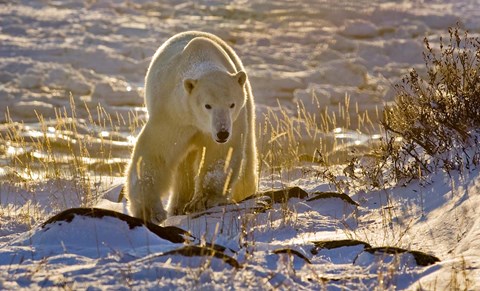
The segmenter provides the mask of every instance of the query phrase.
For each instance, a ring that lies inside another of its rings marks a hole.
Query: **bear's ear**
[[[198,81],[199,80],[189,79],[185,79],[184,82],[184,87],[187,93],[190,94],[191,94]]]
[[[247,76],[245,72],[243,71],[239,71],[235,76],[235,77],[240,85],[243,86],[245,83],[247,79]]]

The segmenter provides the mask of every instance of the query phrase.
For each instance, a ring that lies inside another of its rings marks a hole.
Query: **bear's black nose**
[[[227,131],[222,130],[217,133],[217,142],[223,143],[226,142],[229,136],[229,132]]]

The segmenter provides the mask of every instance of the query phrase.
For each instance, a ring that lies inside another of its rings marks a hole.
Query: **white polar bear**
[[[145,99],[149,118],[138,137],[127,172],[127,198],[131,215],[159,224],[167,218],[167,212],[162,205],[161,198],[171,193],[167,207],[169,216],[199,210],[232,200],[237,202],[256,192],[258,179],[257,174],[257,158],[255,136],[255,109],[251,88],[241,61],[231,47],[219,38],[211,34],[202,32],[186,32],[175,35],[165,42],[154,55],[147,73],[145,83]]]

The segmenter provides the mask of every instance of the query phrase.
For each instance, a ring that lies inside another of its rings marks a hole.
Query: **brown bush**
[[[383,125],[388,137],[401,137],[400,146],[393,151],[391,146],[387,146],[390,150],[389,154],[395,162],[395,173],[407,176],[412,175],[412,169],[419,169],[428,173],[440,168],[448,171],[465,167],[469,168],[472,163],[478,166],[479,160],[480,104],[480,40],[476,37],[470,37],[466,31],[461,33],[460,28],[449,28],[449,40],[445,42],[441,37],[438,50],[433,48],[426,37],[424,41],[425,45],[424,59],[427,71],[426,76],[423,80],[414,68],[396,87],[398,94],[394,105],[384,109]]]

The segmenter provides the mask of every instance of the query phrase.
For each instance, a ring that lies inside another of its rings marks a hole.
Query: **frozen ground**
[[[310,194],[305,197],[294,191],[287,203],[284,194],[246,201],[237,205],[211,208],[204,213],[169,218],[165,224],[190,231],[190,235],[175,233],[175,229],[157,230],[140,225],[136,226],[114,216],[95,217],[82,213],[31,225],[30,216],[25,213],[27,203],[37,203],[33,210],[51,212],[51,202],[59,198],[52,194],[72,196],[75,191],[69,181],[60,181],[35,185],[36,191],[32,194],[20,188],[2,186],[2,217],[0,264],[0,288],[7,289],[55,287],[73,289],[121,288],[207,289],[250,288],[257,289],[322,289],[335,290],[412,289],[423,288],[427,290],[477,290],[480,286],[480,215],[480,174],[478,169],[449,177],[445,174],[431,175],[424,183],[413,182],[406,186],[388,187],[380,191],[360,191],[350,197],[354,200],[331,196],[328,186],[312,177],[299,174],[290,184],[302,187]],[[97,207],[124,212],[124,204],[111,201],[117,198],[121,186],[116,186],[105,192],[104,199],[99,200]],[[392,254],[380,247],[390,247],[390,251],[402,252],[397,247],[411,252]],[[272,188],[265,181],[262,188]],[[422,255],[414,251],[421,251],[431,256]]]
[[[119,176],[132,143],[131,133],[139,128],[131,125],[146,117],[142,106],[143,80],[150,56],[161,43],[176,32],[192,29],[213,32],[229,42],[243,59],[252,82],[260,123],[267,108],[277,112],[279,103],[290,112],[296,112],[296,102],[303,102],[308,112],[317,114],[327,107],[334,108],[349,95],[351,104],[350,130],[360,128],[357,112],[367,110],[372,120],[376,119],[376,107],[392,101],[392,87],[411,67],[422,69],[422,39],[426,36],[434,43],[457,21],[474,35],[480,33],[480,9],[476,1],[232,1],[226,6],[223,1],[101,1],[0,1],[0,112],[9,112],[9,117],[0,113],[0,121],[11,119],[22,123],[0,125],[2,140],[0,147],[0,289],[38,289],[48,287],[80,289],[180,288],[185,289],[225,289],[229,287],[261,289],[323,289],[371,290],[375,287],[405,289],[480,289],[480,177],[478,169],[465,170],[462,174],[437,174],[407,185],[391,185],[380,191],[358,190],[348,194],[358,206],[337,197],[314,199],[316,192],[333,191],[327,183],[300,169],[287,172],[283,177],[263,175],[261,185],[264,191],[291,186],[302,187],[310,196],[276,203],[270,197],[237,205],[212,209],[200,216],[171,217],[165,224],[189,231],[188,245],[172,241],[144,226],[133,227],[116,216],[92,217],[84,214],[43,224],[48,218],[68,208],[93,205],[124,212],[124,203],[116,203],[122,180]],[[62,169],[78,165],[78,153],[68,147],[81,141],[88,142],[90,152],[80,160],[99,176],[89,176],[83,172],[64,177],[57,172],[41,174],[45,152],[52,158],[62,158]],[[376,247],[386,246],[424,252],[442,260],[434,264],[420,264],[411,252],[394,255]],[[79,119],[61,121],[68,125],[60,128],[55,120],[64,109]],[[365,243],[341,247],[331,247],[331,241],[355,239]],[[19,134],[22,143],[5,142],[6,133]],[[46,141],[47,136],[55,142],[42,149],[29,139]],[[124,126],[116,127],[103,119],[109,113]],[[369,137],[357,133],[352,139],[361,143]],[[37,160],[24,169],[28,153]],[[78,108],[74,113],[69,110],[72,99]],[[302,169],[315,169],[316,165],[302,165]],[[112,155],[105,159],[106,146]],[[215,251],[210,250],[213,242],[218,245]],[[347,126],[339,119],[337,126]],[[45,117],[40,123],[37,114]]]

